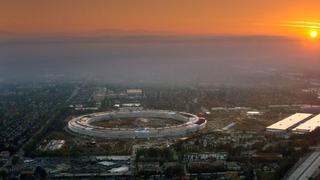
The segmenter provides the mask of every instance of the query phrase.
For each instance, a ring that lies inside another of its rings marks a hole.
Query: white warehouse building
[[[304,113],[297,113],[288,117],[273,124],[267,127],[266,130],[272,132],[284,132],[288,130],[293,127],[299,123],[300,123],[308,118],[312,116],[312,114]]]
[[[292,130],[295,133],[306,133],[310,132],[314,130],[318,127],[320,127],[320,114],[303,123],[298,126]]]

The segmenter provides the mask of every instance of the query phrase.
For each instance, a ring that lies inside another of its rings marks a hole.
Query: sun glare
[[[309,33],[311,34],[309,34],[312,39],[316,39],[318,36],[318,32],[314,30]]]

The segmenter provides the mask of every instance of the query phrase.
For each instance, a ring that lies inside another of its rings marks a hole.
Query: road
[[[319,169],[320,163],[320,151],[316,151],[312,153],[311,153],[290,175],[285,179],[292,180],[307,180]]]

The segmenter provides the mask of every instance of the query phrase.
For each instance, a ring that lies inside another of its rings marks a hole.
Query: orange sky
[[[254,34],[265,35],[278,35],[299,36],[308,32],[308,28],[283,27],[278,24],[284,24],[290,21],[305,21],[320,22],[320,0],[269,0],[265,1],[255,0],[8,0],[0,2],[0,30],[23,32],[58,33],[81,33],[96,32],[105,29],[139,30],[173,32],[183,34],[205,34],[250,35]]]

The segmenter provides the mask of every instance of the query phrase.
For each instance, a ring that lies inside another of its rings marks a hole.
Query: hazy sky
[[[297,21],[320,22],[320,0],[201,0],[4,0],[0,2],[0,29],[4,31],[23,32],[58,33],[95,33],[103,31],[107,29],[136,30],[163,32],[171,32],[181,34],[223,34],[250,35],[254,34],[265,35],[278,35],[299,36],[308,32],[309,28],[301,28],[282,26],[288,22]]]
[[[156,81],[179,81],[183,80],[195,82],[202,80],[213,82],[218,81],[223,82],[227,79],[238,82],[234,78],[244,77],[255,78],[258,73],[267,74],[274,69],[290,71],[313,68],[317,72],[320,66],[320,52],[319,39],[309,39],[309,33],[320,29],[320,0],[145,0],[0,0],[0,76],[11,77],[18,74],[23,77],[27,74],[73,73],[77,76],[82,76],[88,73],[96,73],[109,80],[129,80],[130,82],[143,80]],[[110,36],[110,34],[121,35],[127,36]]]

